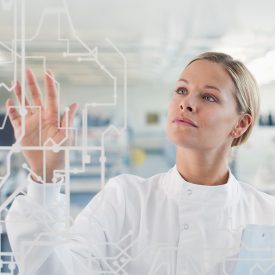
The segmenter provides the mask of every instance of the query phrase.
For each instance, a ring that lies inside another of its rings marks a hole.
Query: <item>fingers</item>
[[[65,128],[68,127],[68,128],[72,127],[73,121],[75,117],[76,112],[78,108],[78,104],[76,103],[74,103],[70,105],[68,112],[68,114],[64,113],[61,120],[61,128]],[[68,120],[68,124],[67,122]]]
[[[22,90],[21,85],[19,81],[16,81],[15,88],[15,94],[20,106],[24,105],[23,104],[22,97]],[[31,110],[30,105],[28,100],[25,95],[24,99],[25,101],[25,105],[27,113],[28,114],[30,115],[32,113]]]
[[[6,104],[5,104],[8,115],[12,125],[15,130],[17,130],[21,125],[21,117],[18,112],[14,106],[14,103],[12,99],[7,99]]]
[[[57,100],[57,90],[54,78],[51,72],[49,71],[47,71],[44,76],[44,80],[46,91],[46,107],[48,111],[52,114],[56,114],[58,113]]]
[[[36,78],[33,73],[31,69],[26,69],[26,76],[28,84],[31,94],[33,102],[35,106],[42,106],[41,95],[38,84]]]

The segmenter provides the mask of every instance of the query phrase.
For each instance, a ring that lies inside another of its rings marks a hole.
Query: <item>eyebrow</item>
[[[220,89],[219,89],[216,87],[212,85],[205,85],[204,88],[210,89],[214,89],[218,91],[219,92],[221,92]],[[186,79],[182,78],[181,77],[178,81],[178,82],[182,81],[186,83],[186,84],[190,84],[189,83]]]

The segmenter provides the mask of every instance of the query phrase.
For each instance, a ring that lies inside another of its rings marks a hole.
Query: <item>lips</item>
[[[198,128],[198,126],[191,120],[186,118],[180,117],[182,118],[176,118],[171,122],[179,124],[187,125]]]

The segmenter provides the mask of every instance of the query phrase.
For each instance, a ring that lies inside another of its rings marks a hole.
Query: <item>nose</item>
[[[193,112],[193,108],[191,106],[187,106],[186,109],[187,110],[191,112]],[[182,104],[180,106],[181,111],[182,110],[184,110],[184,108]]]
[[[182,100],[180,103],[180,108],[182,111],[186,111],[185,110],[189,112],[195,112],[196,109],[195,104],[195,100],[193,97],[192,100],[190,95],[187,96],[183,99]]]

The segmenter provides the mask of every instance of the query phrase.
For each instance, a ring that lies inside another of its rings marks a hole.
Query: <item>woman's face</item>
[[[233,140],[232,131],[238,123],[240,116],[237,111],[237,104],[234,96],[235,90],[233,82],[228,74],[223,67],[219,64],[204,60],[199,60],[192,63],[184,69],[178,81],[168,109],[167,128],[167,135],[172,142],[177,145],[185,148],[207,150],[217,148],[230,148]],[[192,123],[185,122],[189,119]]]

